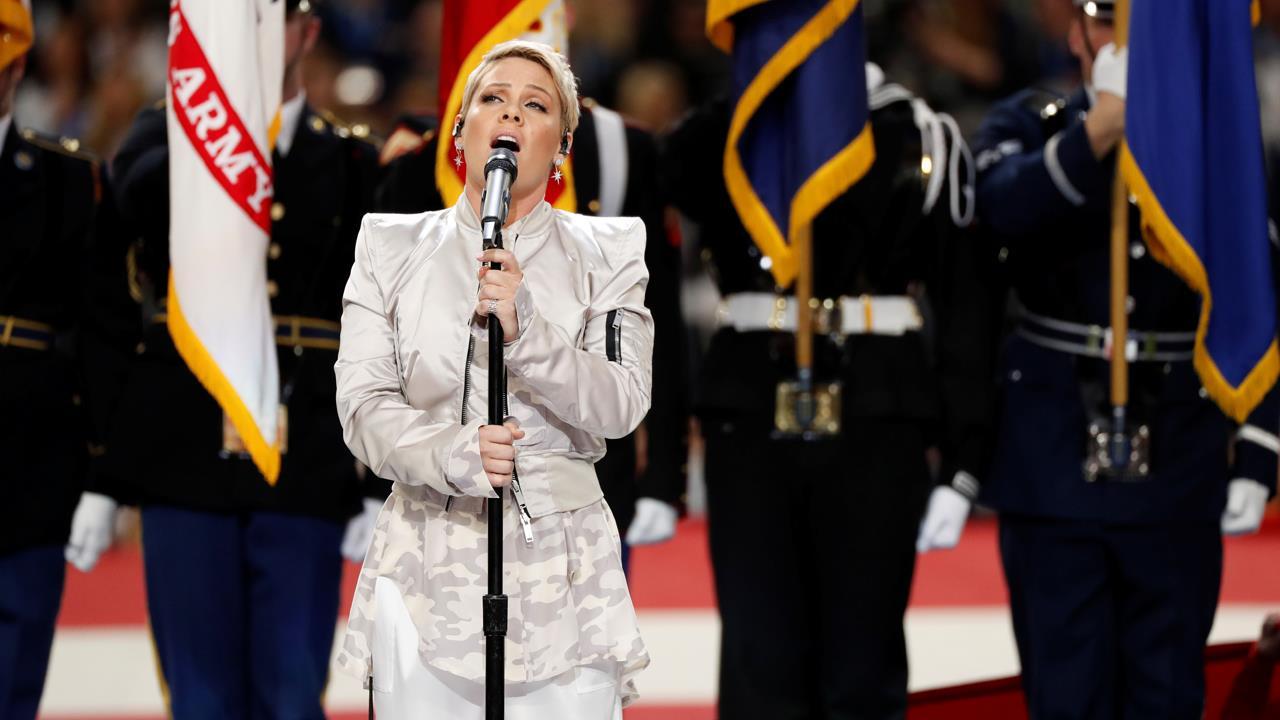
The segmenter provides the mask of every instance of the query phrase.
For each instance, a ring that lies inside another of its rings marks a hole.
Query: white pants
[[[379,577],[375,583],[376,624],[372,652],[374,668],[374,708],[378,720],[420,720],[438,718],[445,720],[484,720],[484,685],[427,666],[418,655],[419,636],[401,596],[393,581]],[[523,684],[507,684],[505,691],[505,717],[511,720],[622,720],[617,663],[602,663],[578,667],[548,680]]]

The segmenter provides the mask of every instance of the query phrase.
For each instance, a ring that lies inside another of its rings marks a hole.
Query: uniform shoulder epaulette
[[[47,136],[28,128],[21,131],[22,138],[29,143],[50,152],[88,162],[96,166],[100,162],[96,156],[82,149],[81,143],[78,139],[66,137]]]
[[[348,124],[329,110],[316,110],[313,119],[313,129],[320,132],[327,129],[335,135],[342,138],[354,138],[372,144],[376,144],[368,124],[362,123]]]

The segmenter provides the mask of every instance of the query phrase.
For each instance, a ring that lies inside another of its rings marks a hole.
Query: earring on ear
[[[563,176],[560,168],[564,161],[564,157],[557,157],[554,162],[554,169],[550,179],[554,180],[559,185],[562,181]]]
[[[455,154],[454,163],[456,167],[460,169],[464,165],[463,148],[463,144],[460,136],[461,134],[462,120],[456,120],[451,134],[454,139]]]

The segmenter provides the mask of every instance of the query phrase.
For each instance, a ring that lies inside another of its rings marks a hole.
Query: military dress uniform
[[[90,387],[92,364],[87,358],[100,335],[89,292],[98,282],[91,277],[111,210],[99,210],[104,184],[99,164],[79,151],[76,140],[44,138],[29,130],[19,131],[9,116],[0,120],[0,447],[6,465],[0,473],[5,521],[0,530],[0,718],[34,718],[41,693],[64,582],[64,551],[77,501],[84,490],[107,491],[92,482],[89,448],[100,441],[89,408],[99,400]]]
[[[927,155],[914,115],[937,118],[901,87],[881,83],[878,68],[868,66],[876,159],[865,177],[820,214],[812,227],[815,311],[814,382],[842,381],[841,433],[807,441],[774,434],[777,384],[795,378],[795,297],[777,286],[762,255],[740,222],[725,188],[722,160],[732,107],[723,100],[695,112],[668,138],[664,165],[671,202],[700,227],[701,253],[722,296],[720,321],[697,377],[695,407],[704,435],[710,548],[722,625],[719,709],[721,719],[901,718],[907,705],[907,662],[903,622],[913,575],[918,524],[935,481],[926,462],[927,448],[940,448],[943,461],[937,478],[965,492],[981,470],[989,413],[986,397],[991,373],[981,340],[988,317],[974,244],[959,231],[951,215],[969,212],[947,199],[926,210],[931,178],[921,167],[945,168],[950,152],[964,153],[957,132]],[[959,175],[946,181],[962,199],[965,182]]]
[[[654,140],[647,132],[624,123],[617,113],[583,98],[579,125],[574,134],[571,154],[573,178],[579,212],[587,215],[641,217],[648,233],[645,262],[651,272],[645,300],[655,319],[654,386],[652,406],[644,424],[648,439],[644,472],[638,473],[636,435],[608,441],[606,455],[595,467],[621,536],[626,537],[639,498],[652,498],[679,508],[684,502],[687,417],[684,328],[679,303],[680,261],[678,248],[669,241],[657,179],[657,151]],[[389,163],[376,200],[379,211],[413,213],[444,208],[435,183],[436,131],[433,124],[420,121],[411,125],[421,129],[422,144]]]
[[[319,717],[339,600],[343,523],[359,512],[362,496],[386,497],[385,483],[361,476],[344,443],[334,405],[341,294],[351,266],[359,221],[371,204],[376,178],[376,149],[297,98],[283,107],[284,124],[273,155],[274,187],[271,239],[266,262],[271,309],[275,319],[285,446],[277,485],[268,485],[246,453],[240,452],[221,410],[178,355],[165,323],[165,293],[169,271],[168,154],[164,108],[145,109],[135,122],[114,163],[121,212],[137,235],[128,267],[142,320],[141,338],[113,425],[111,464],[141,504],[148,605],[160,663],[176,717]]]
[[[1082,119],[1091,105],[1084,89],[1069,96],[1031,89],[998,104],[980,128],[974,146],[978,168],[978,209],[1012,293],[1010,328],[1001,348],[1001,418],[993,470],[980,498],[1000,513],[1000,543],[1029,709],[1034,718],[1199,718],[1204,700],[1202,653],[1215,614],[1222,569],[1221,519],[1229,479],[1248,478],[1275,490],[1278,413],[1275,390],[1240,428],[1206,396],[1191,361],[1201,300],[1171,271],[1154,260],[1138,237],[1136,211],[1130,217],[1130,339],[1123,344],[1129,359],[1129,424],[1147,436],[1146,475],[1122,478],[1086,472],[1086,447],[1110,413],[1109,246],[1114,158],[1095,159]]]

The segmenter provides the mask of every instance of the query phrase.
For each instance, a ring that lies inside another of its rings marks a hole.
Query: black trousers
[[[1040,720],[1102,720],[1125,719],[1198,720],[1204,711],[1203,653],[1216,610],[1222,571],[1221,531],[1215,523],[1120,526],[1092,522],[1005,515],[1000,519],[1000,542],[1030,717]]]
[[[772,439],[767,433],[740,429],[730,422],[704,422],[710,544],[722,629],[718,716],[724,720],[828,720],[900,718],[905,714],[908,676],[903,621],[914,569],[916,531],[930,490],[922,428],[915,422],[876,422],[847,426],[840,438],[812,442]]]

